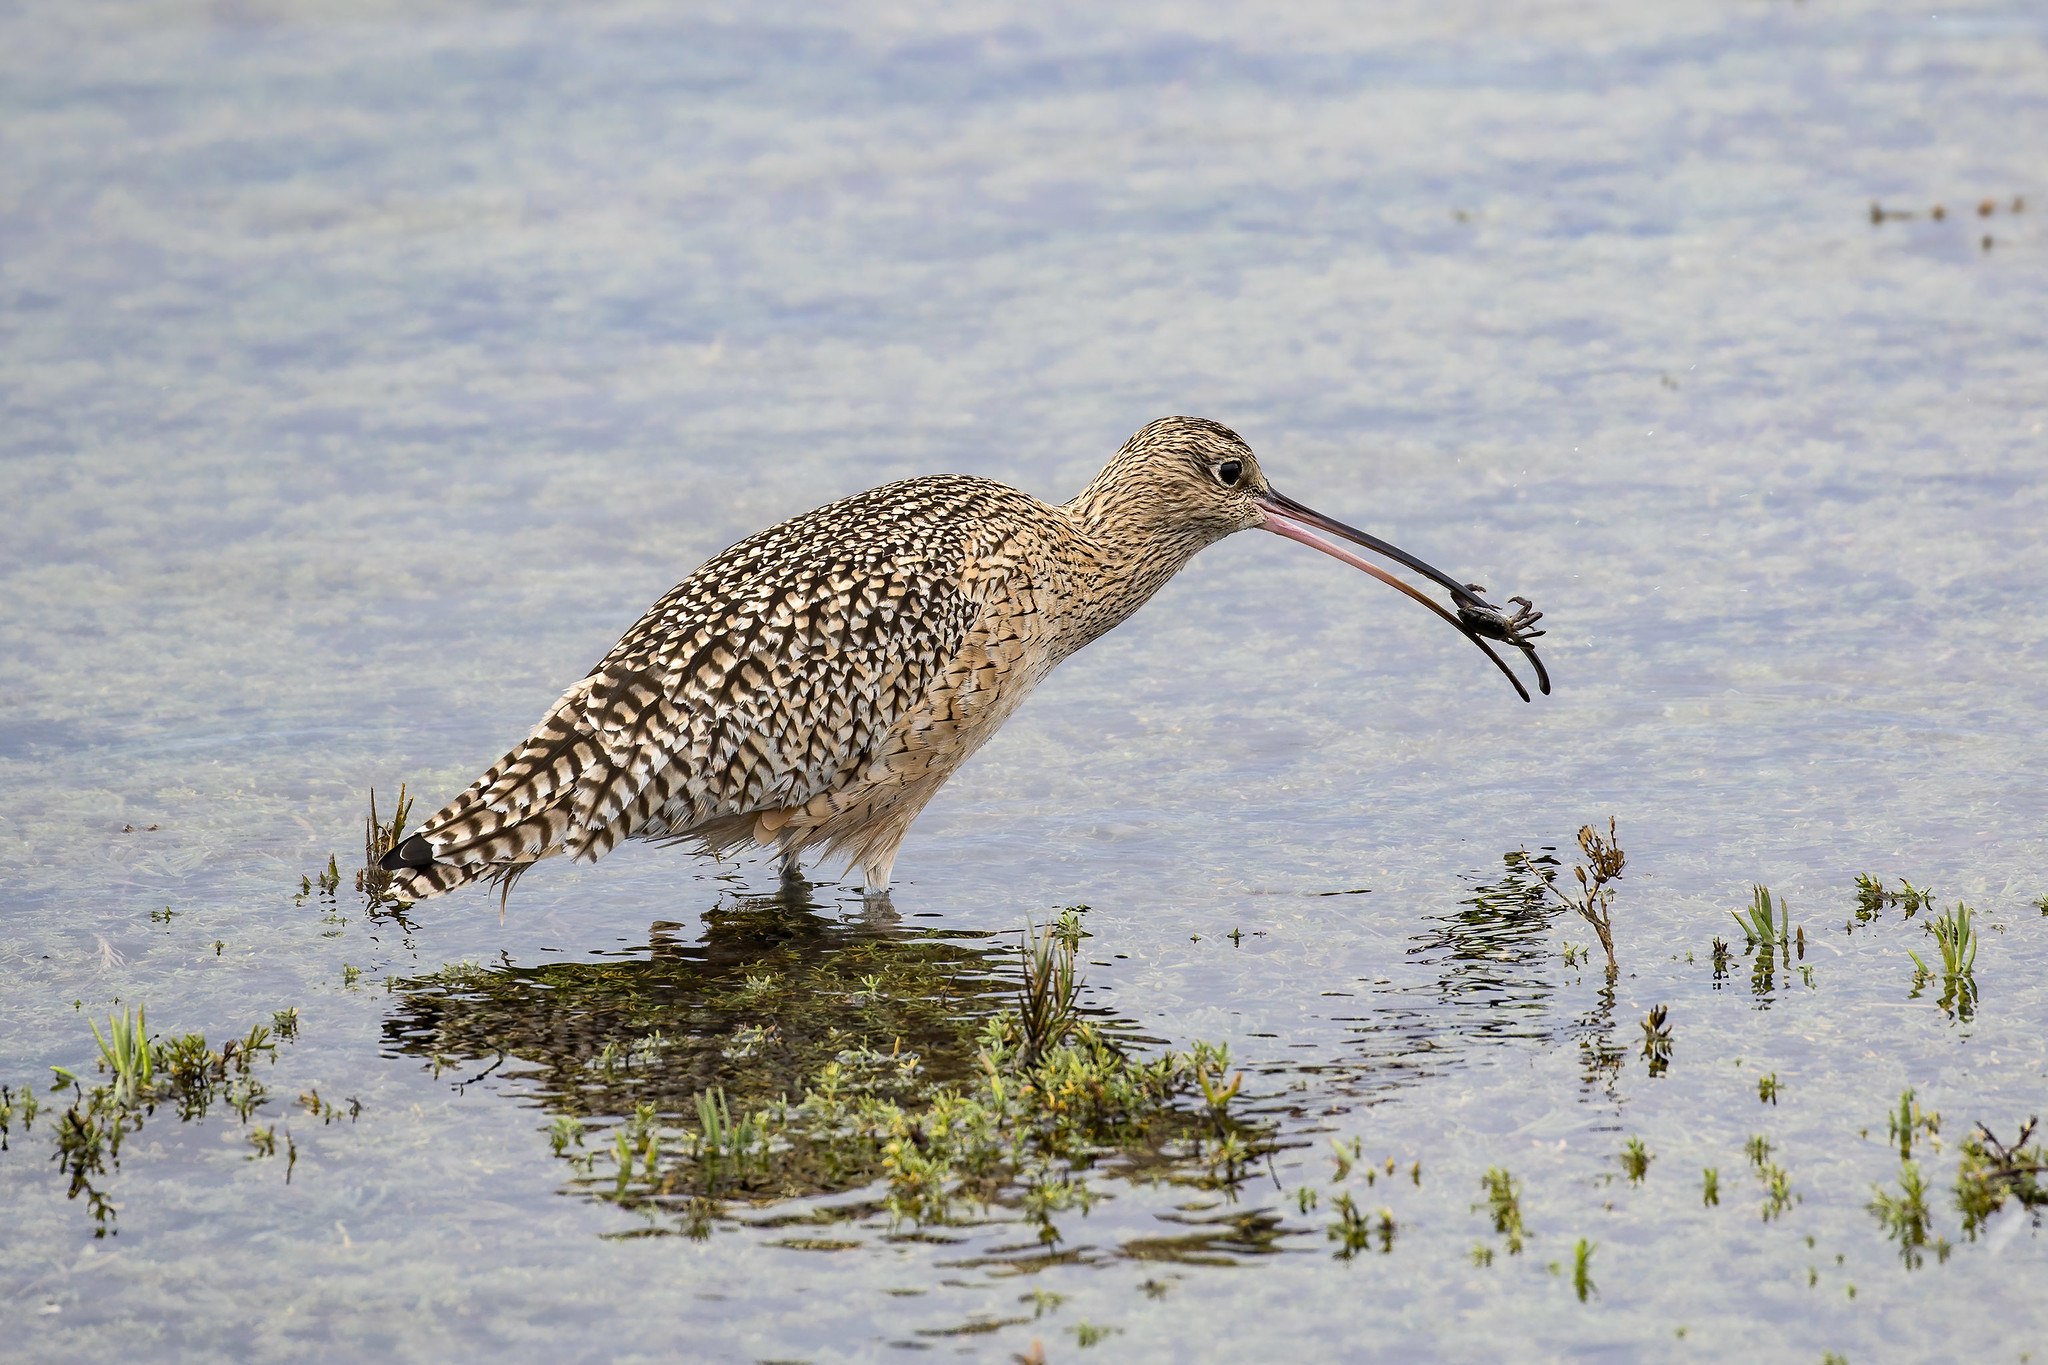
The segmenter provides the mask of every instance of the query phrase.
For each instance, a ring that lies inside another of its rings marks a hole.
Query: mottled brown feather
[[[863,866],[871,889],[885,889],[898,844],[922,807],[1058,662],[1129,616],[1202,547],[1250,523],[1239,508],[1191,518],[1171,497],[1222,455],[1252,461],[1239,438],[1216,424],[1176,417],[1141,430],[1075,502],[1056,507],[983,477],[941,476],[904,480],[843,499],[755,534],[713,557],[656,602],[584,679],[564,693],[529,736],[420,828],[434,865],[399,870],[395,889],[416,900],[479,879],[504,880],[556,851],[591,862],[627,838],[687,841],[714,853],[756,842],[776,845],[792,859],[816,848]]]

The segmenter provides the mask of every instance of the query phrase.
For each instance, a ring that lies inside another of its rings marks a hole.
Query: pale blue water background
[[[1114,1327],[1100,1358],[2015,1358],[2048,1350],[2048,1240],[2021,1215],[1909,1273],[1862,1206],[1896,1172],[1882,1120],[1908,1083],[1960,1135],[2048,1110],[2048,830],[2048,349],[2048,15],[2027,3],[1928,8],[1807,2],[1714,6],[892,7],[878,14],[794,7],[12,5],[0,24],[0,1078],[90,1056],[83,1014],[146,999],[153,1024],[226,1036],[295,1003],[305,1018],[274,1085],[363,1099],[345,1130],[289,1116],[302,1153],[288,1188],[231,1121],[153,1122],[123,1155],[120,1234],[99,1242],[33,1140],[0,1157],[0,1340],[37,1358],[245,1356],[891,1358],[904,1341],[971,1358],[1081,1354],[1074,1323]],[[655,596],[710,552],[775,519],[899,474],[967,469],[1064,499],[1143,421],[1173,411],[1225,420],[1290,493],[1547,612],[1556,696],[1527,708],[1442,624],[1331,561],[1249,534],[1209,551],[1143,615],[1065,667],[927,813],[901,857],[896,905],[915,925],[1002,932],[1071,900],[1090,903],[1095,998],[1163,1039],[1229,1038],[1311,1143],[1243,1196],[1299,1232],[1235,1267],[1144,1260],[1186,1195],[1130,1189],[1065,1226],[1072,1260],[1019,1276],[977,1260],[1022,1238],[998,1225],[938,1245],[867,1227],[853,1252],[791,1251],[763,1233],[613,1240],[633,1219],[573,1197],[518,1084],[456,1089],[386,1043],[383,976],[646,946],[651,921],[697,922],[732,872],[655,849],[529,877],[502,922],[482,895],[423,906],[410,944],[354,919],[338,939],[289,893],[356,838],[367,786],[444,799],[520,734]],[[1485,973],[1446,926],[1506,849],[1555,845],[1613,812],[1632,860],[1618,903],[1620,1078],[1586,1086],[1577,1045],[1599,978],[1562,965],[1560,925]],[[1960,1029],[1906,991],[1917,924],[1842,934],[1856,872],[1910,877],[1985,914],[1981,1013]],[[1426,1169],[1423,1186],[1358,1192],[1401,1219],[1395,1252],[1338,1263],[1292,1188],[1329,1177],[1319,1127]],[[1815,933],[1815,983],[1757,1011],[1741,977],[1714,991],[1705,949],[1760,879]],[[1500,1163],[1525,1182],[1531,1251],[1476,1268],[1478,1173]],[[1767,1132],[1804,1201],[1766,1225],[1740,1149]],[[1633,1054],[1636,1018],[1669,1003],[1678,1052],[1659,1080]],[[1627,1134],[1659,1154],[1643,1187],[1603,1183]],[[1544,1267],[1595,1240],[1593,1301]],[[1031,1314],[1034,1287],[1066,1296],[1047,1317],[968,1336],[919,1335]],[[1721,1168],[1723,1207],[1700,1208],[1701,1166]],[[1872,226],[1872,198],[1920,216]]]

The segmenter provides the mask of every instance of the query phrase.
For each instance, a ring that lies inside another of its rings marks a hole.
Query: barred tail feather
[[[549,711],[531,736],[509,752],[460,795],[384,856],[382,866],[394,873],[394,890],[416,901],[480,880],[508,883],[541,858],[565,851],[579,861],[595,861],[665,811],[686,783],[689,769],[668,750],[684,717],[662,697],[657,679],[643,671],[598,671],[571,688]]]

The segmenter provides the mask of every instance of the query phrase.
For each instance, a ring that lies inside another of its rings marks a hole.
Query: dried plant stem
[[[1543,882],[1551,894],[1585,920],[1598,938],[1607,958],[1607,976],[1611,983],[1619,974],[1614,947],[1611,922],[1612,883],[1621,877],[1627,859],[1618,842],[1615,819],[1610,817],[1608,834],[1603,838],[1592,825],[1581,827],[1577,838],[1587,861],[1573,868],[1580,892],[1575,896],[1557,888],[1554,873],[1547,874]]]

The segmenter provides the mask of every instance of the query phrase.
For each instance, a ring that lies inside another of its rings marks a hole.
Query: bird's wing
[[[799,807],[858,773],[960,652],[981,609],[963,574],[973,525],[986,521],[989,501],[1023,496],[978,478],[909,480],[835,503],[760,533],[713,558],[656,603],[592,672],[558,700],[532,735],[420,830],[438,860],[470,864],[531,860],[557,847],[591,861],[634,833],[688,834],[692,827],[756,812]]]

